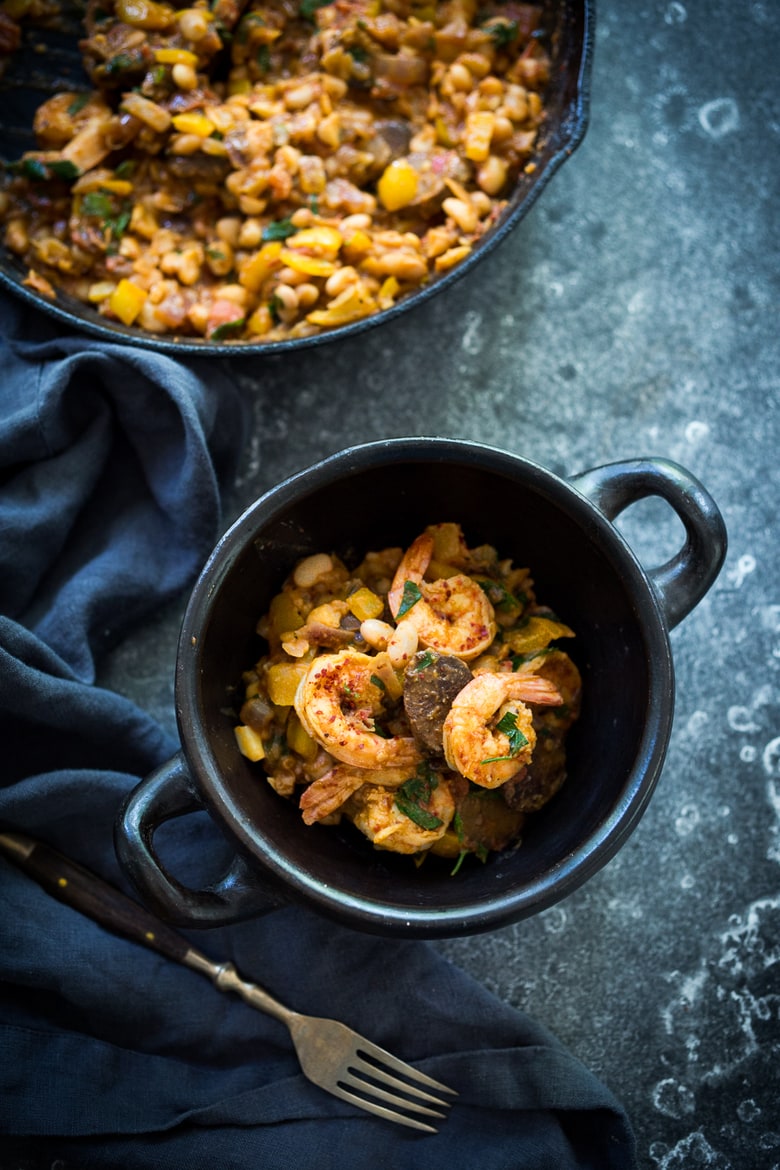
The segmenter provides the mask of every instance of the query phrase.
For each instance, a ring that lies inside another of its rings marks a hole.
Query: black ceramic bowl
[[[268,354],[304,348],[351,336],[409,311],[463,277],[517,225],[533,205],[553,175],[581,143],[587,128],[596,0],[539,0],[545,10],[546,41],[552,58],[551,82],[545,93],[547,116],[533,160],[537,166],[532,174],[522,174],[496,227],[477,244],[470,255],[459,265],[399,301],[395,306],[357,322],[310,337],[273,342],[216,342],[190,338],[160,337],[140,329],[109,321],[88,306],[60,292],[55,302],[23,284],[26,271],[0,243],[0,283],[34,307],[69,326],[113,342],[135,343],[154,350],[181,355],[207,355]],[[82,72],[77,47],[79,19],[75,0],[64,0],[64,23],[56,30],[26,29],[22,46],[0,78],[0,101],[4,110],[0,123],[0,160],[13,161],[36,145],[31,132],[34,111],[45,98],[64,88],[89,87]]]
[[[357,928],[385,934],[445,936],[488,930],[542,910],[580,886],[615,854],[637,824],[658,781],[672,723],[675,685],[667,631],[694,607],[715,579],[725,555],[726,535],[719,511],[702,486],[678,465],[644,458],[597,468],[567,481],[524,459],[477,444],[439,439],[400,439],[349,449],[286,481],[253,504],[219,542],[192,593],[181,632],[176,669],[176,707],[183,751],[131,793],[117,823],[116,842],[120,861],[147,903],[166,918],[188,926],[213,925],[260,913],[272,897],[299,901]],[[336,552],[351,564],[367,549],[408,544],[427,524],[445,520],[461,521],[469,542],[494,544],[503,555],[531,568],[539,597],[577,632],[568,649],[583,672],[583,712],[569,739],[569,777],[560,792],[528,821],[521,848],[467,864],[453,878],[450,864],[430,856],[419,870],[406,858],[375,850],[351,827],[304,826],[296,805],[278,796],[236,748],[232,719],[224,713],[227,695],[260,650],[254,624],[299,557],[318,551]],[[207,890],[186,889],[161,864],[152,838],[163,821],[205,807],[235,850],[234,862],[221,880]],[[668,564],[645,572],[611,520],[633,501],[649,494],[665,498],[687,531],[684,546]]]

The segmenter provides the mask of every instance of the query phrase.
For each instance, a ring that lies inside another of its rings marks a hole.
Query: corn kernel
[[[109,305],[112,312],[127,326],[133,324],[147,299],[148,293],[130,280],[123,278],[116,287],[109,299]]]
[[[347,603],[352,614],[361,622],[371,618],[378,618],[384,609],[384,603],[380,597],[367,587],[361,587],[348,597]]]
[[[234,732],[237,744],[241,753],[251,761],[256,762],[264,758],[265,752],[262,740],[256,731],[247,725],[240,725],[234,728]]]
[[[268,692],[271,702],[278,706],[292,706],[298,685],[308,670],[309,663],[297,663],[279,662],[269,667],[267,676]]]
[[[379,180],[377,186],[377,191],[380,201],[387,210],[393,211],[410,204],[417,194],[419,179],[417,172],[408,161],[401,159],[396,159],[388,165]]]
[[[172,121],[173,125],[177,131],[183,134],[191,134],[203,138],[208,138],[215,130],[215,124],[203,114],[192,112],[173,116]]]

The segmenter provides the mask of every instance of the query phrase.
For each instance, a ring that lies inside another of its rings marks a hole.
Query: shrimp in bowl
[[[299,560],[257,624],[265,652],[243,673],[235,732],[238,747],[280,796],[297,802],[304,823],[315,831],[343,823],[378,849],[413,857],[418,864],[429,854],[454,861],[453,874],[470,854],[484,861],[492,852],[520,845],[525,819],[554,796],[566,779],[566,736],[580,713],[581,675],[561,643],[575,632],[537,600],[530,569],[517,567],[490,544],[470,545],[457,522],[431,524],[405,547],[390,546],[369,551],[352,568],[333,552],[320,552]]]

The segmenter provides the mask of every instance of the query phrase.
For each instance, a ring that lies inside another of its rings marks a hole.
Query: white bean
[[[389,640],[395,632],[394,627],[379,619],[370,618],[363,621],[360,627],[360,633],[363,639],[373,648],[379,651],[384,651],[387,647]]]
[[[396,628],[388,642],[387,647],[388,656],[394,668],[401,668],[411,659],[418,649],[418,636],[416,630],[406,622]]]
[[[332,570],[333,566],[332,558],[328,554],[320,553],[309,556],[302,560],[295,569],[293,577],[295,585],[301,588],[308,588]]]

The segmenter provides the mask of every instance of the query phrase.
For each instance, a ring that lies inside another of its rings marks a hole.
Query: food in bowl
[[[445,0],[267,0],[215,0],[181,8],[156,0],[89,0],[81,49],[92,91],[58,93],[38,109],[33,126],[40,146],[12,165],[0,202],[5,246],[27,269],[25,283],[46,298],[64,290],[106,318],[159,335],[227,341],[270,342],[313,335],[360,320],[384,309],[461,263],[500,217],[521,171],[532,171],[551,67],[541,7],[508,0]]]
[[[580,710],[581,678],[574,661],[556,643],[574,636],[573,631],[537,601],[529,569],[515,567],[491,546],[469,547],[458,523],[431,524],[406,550],[394,547],[369,552],[353,571],[332,554],[319,553],[300,560],[257,625],[268,649],[242,678],[242,701],[235,736],[243,756],[262,764],[268,783],[283,797],[297,799],[306,825],[350,822],[377,848],[423,859],[428,852],[454,860],[456,870],[469,853],[482,857],[518,842],[526,818],[549,801],[566,779],[566,737]]]

